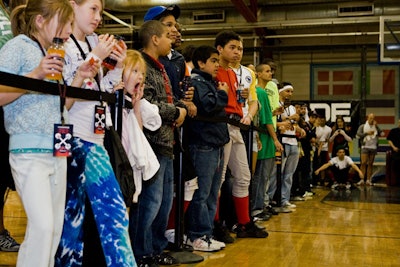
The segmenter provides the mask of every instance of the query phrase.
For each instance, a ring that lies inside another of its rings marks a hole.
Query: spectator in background
[[[315,173],[317,175],[322,171],[330,168],[334,180],[334,184],[332,185],[332,189],[336,189],[340,186],[346,188],[346,190],[350,190],[352,185],[352,180],[349,176],[349,172],[353,169],[353,171],[357,171],[361,179],[363,179],[364,175],[358,167],[349,156],[345,155],[345,149],[340,147],[337,150],[337,156],[332,158],[329,162],[326,163],[316,170]]]
[[[348,157],[349,155],[349,147],[348,142],[349,142],[353,141],[346,129],[346,124],[343,117],[341,116],[337,116],[336,121],[332,128],[332,133],[330,138],[329,139],[329,143],[333,143],[332,148],[332,157],[336,157],[337,151],[339,147],[345,149],[345,153]]]
[[[299,138],[299,160],[293,179],[292,192],[293,200],[305,200],[305,196],[312,196],[310,184],[312,183],[311,178],[311,161],[312,141],[315,137],[315,133],[312,129],[311,125],[306,121],[307,109],[307,103],[298,103],[298,113],[300,116],[298,123],[298,126],[304,130],[306,134],[305,138]]]
[[[356,136],[360,139],[361,145],[361,169],[364,175],[364,178],[367,178],[366,185],[372,185],[371,178],[373,169],[373,165],[378,146],[378,140],[379,136],[383,136],[384,134],[379,127],[375,119],[375,115],[371,112],[367,117],[367,119],[365,123],[359,126]],[[364,185],[364,179],[361,179],[356,185]]]
[[[192,45],[188,45],[182,50],[182,54],[185,60],[187,68],[188,68],[188,72],[191,73],[191,71],[194,67],[192,60],[193,51],[196,49],[196,46]]]
[[[316,168],[318,168],[327,163],[329,159],[328,148],[328,144],[329,138],[331,135],[332,130],[330,127],[326,125],[326,120],[325,115],[319,115],[319,117],[317,120],[318,125],[315,130],[316,138],[316,154],[314,158],[316,164]],[[326,177],[324,172],[323,170],[320,174],[319,181],[320,179],[321,186],[325,186]],[[328,186],[332,186],[332,181],[328,181]]]
[[[392,171],[396,172],[395,173],[395,176],[398,180],[400,177],[400,127],[400,118],[398,121],[398,127],[391,129],[387,137],[388,142],[392,150],[391,161]]]
[[[283,113],[279,116],[277,125],[279,130],[282,135],[282,144],[284,148],[284,153],[282,154],[281,177],[282,184],[281,187],[281,207],[291,209],[296,208],[296,205],[289,202],[290,200],[291,190],[293,179],[293,175],[297,166],[299,158],[299,154],[297,137],[301,138],[305,137],[305,131],[298,126],[299,114],[297,114],[294,106],[290,104],[290,100],[293,94],[294,89],[291,83],[282,83],[283,87],[279,89],[279,100],[280,104],[283,108]],[[276,188],[276,184],[271,184],[268,194],[270,199],[272,199],[275,193]]]

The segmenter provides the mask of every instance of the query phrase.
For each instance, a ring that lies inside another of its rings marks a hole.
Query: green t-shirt
[[[3,8],[4,7],[0,6],[0,48],[9,40],[14,37],[13,36],[11,29],[11,25],[8,14],[7,13]]]
[[[275,82],[271,81],[269,81],[266,86],[265,89],[268,95],[271,111],[273,111],[280,106],[279,99],[279,93],[278,88]],[[277,118],[276,116],[273,116],[273,122],[275,130],[276,130]]]
[[[273,124],[273,121],[271,109],[269,101],[268,94],[265,89],[257,86],[256,89],[257,96],[261,107],[258,114],[259,122],[259,127],[263,129],[267,129],[266,126],[268,124]],[[275,150],[276,150],[273,139],[269,134],[259,133],[259,137],[262,144],[262,149],[258,153],[258,159],[266,159],[275,157]]]

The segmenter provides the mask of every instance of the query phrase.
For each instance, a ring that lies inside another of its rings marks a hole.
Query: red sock
[[[169,218],[167,226],[167,230],[170,229],[175,229],[175,220],[176,202],[174,197],[171,210],[169,216]]]
[[[175,229],[175,223],[176,205],[175,199],[174,197],[172,207],[170,212],[169,217],[167,228],[168,229]],[[184,201],[183,212],[185,213],[189,207],[190,201]]]
[[[219,209],[220,201],[220,197],[218,197],[216,207],[216,212],[214,220],[216,222],[220,221],[219,220]]]
[[[248,223],[249,221],[250,223],[249,208],[249,196],[243,197],[244,198],[234,197],[233,195],[233,199],[235,206],[236,214],[238,219],[238,223],[243,225]]]

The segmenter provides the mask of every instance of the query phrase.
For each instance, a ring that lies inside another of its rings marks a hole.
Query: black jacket
[[[226,92],[222,90],[217,90],[215,82],[210,75],[197,69],[193,69],[191,77],[192,79],[192,84],[195,88],[195,92],[193,100],[194,103],[197,107],[197,114],[199,117],[211,119],[216,118],[226,118],[225,108],[228,101],[228,96]],[[207,145],[213,147],[221,147],[229,141],[229,135],[226,122],[214,122],[198,120],[189,120],[188,127],[190,134],[189,144],[196,145]]]

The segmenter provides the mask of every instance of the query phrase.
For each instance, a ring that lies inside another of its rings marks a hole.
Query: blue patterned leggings
[[[128,231],[128,219],[125,206],[120,188],[117,182],[107,153],[103,146],[84,141],[79,138],[74,138],[73,157],[71,162],[68,166],[66,208],[65,207],[64,226],[60,243],[56,255],[56,259],[55,266],[65,267],[82,266],[83,256],[83,225],[85,214],[85,200],[88,196],[92,208],[107,266],[135,267],[136,265],[131,246]]]

